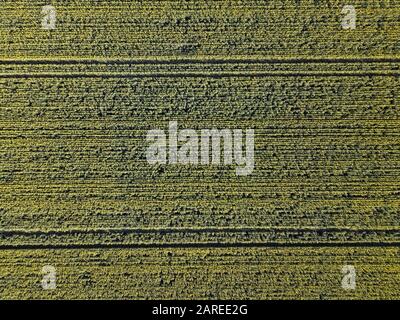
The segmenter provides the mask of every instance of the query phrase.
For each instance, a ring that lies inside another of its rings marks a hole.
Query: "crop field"
[[[49,2],[36,0],[3,0],[0,4],[0,299],[400,299],[400,1],[387,0],[270,0],[188,0],[139,1],[135,0],[49,0],[56,10],[55,28],[43,29],[41,9]],[[168,130],[170,121],[176,121],[180,130],[226,129],[232,132],[254,128],[254,170],[246,176],[235,175],[236,164],[149,164],[147,134],[152,129]],[[342,28],[343,6],[351,4],[357,9],[357,24],[353,30]],[[56,271],[57,287],[49,290],[42,287],[43,266],[52,266]],[[343,267],[351,265],[356,271],[356,288],[342,288]]]

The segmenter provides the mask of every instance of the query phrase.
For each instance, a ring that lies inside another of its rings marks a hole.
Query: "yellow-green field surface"
[[[139,1],[135,0],[51,0],[4,0],[0,2],[0,299],[387,299],[400,299],[400,4],[399,0],[270,0],[188,0]],[[234,165],[150,165],[146,159],[146,133],[153,128],[167,130],[170,121],[177,121],[180,129],[255,129],[255,168],[250,176],[236,176]],[[343,6],[352,5],[357,9],[357,28],[346,30],[341,26]],[[50,4],[56,9],[56,29],[42,29],[42,6]],[[49,291],[42,288],[43,266],[54,266],[58,285]],[[356,288],[344,289],[342,267],[351,265],[356,271]]]

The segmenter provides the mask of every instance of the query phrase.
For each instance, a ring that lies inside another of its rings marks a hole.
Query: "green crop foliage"
[[[41,29],[41,7],[49,3],[37,0],[3,0],[0,9],[0,298],[17,299],[108,299],[398,299],[400,295],[400,225],[400,97],[400,4],[396,1],[351,1],[357,10],[357,28],[343,31],[341,8],[350,1],[279,0],[179,1],[88,0],[50,1],[57,11],[56,29]],[[251,176],[235,176],[234,165],[150,165],[146,160],[146,132],[157,127],[166,131],[169,121],[177,121],[180,129],[255,129],[255,168]],[[357,290],[347,291],[341,287],[341,267],[350,264],[357,269]],[[53,265],[57,270],[57,289],[48,292],[41,287],[43,265]]]

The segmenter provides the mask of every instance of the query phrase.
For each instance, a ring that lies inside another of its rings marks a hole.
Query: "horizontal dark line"
[[[104,229],[82,230],[48,230],[50,231],[42,230],[8,230],[0,231],[0,236],[26,235],[39,236],[45,236],[73,234],[114,234],[118,233],[123,234],[144,234],[155,233],[162,234],[185,233],[243,233],[263,233],[272,232],[276,233],[295,232],[315,232],[319,233],[328,232],[332,233],[337,232],[362,233],[369,232],[381,233],[394,232],[400,232],[400,228],[395,227],[386,229],[380,229],[376,228],[366,229],[336,228],[332,227],[333,228],[254,228],[202,228],[194,229],[190,228],[162,229]]]
[[[164,243],[156,244],[152,243],[144,244],[116,244],[104,244],[52,244],[42,245],[38,244],[12,245],[0,245],[0,250],[52,250],[94,249],[121,249],[158,248],[338,248],[342,247],[347,248],[382,247],[389,247],[400,248],[400,242],[362,242],[328,243],[319,242],[289,243],[272,242],[270,243]]]
[[[197,59],[191,58],[187,59],[183,58],[165,59],[143,59],[115,58],[83,59],[75,58],[66,59],[60,58],[59,60],[53,59],[10,59],[0,60],[0,65],[16,64],[17,65],[65,65],[82,64],[123,65],[129,64],[142,65],[169,65],[186,64],[207,64],[211,65],[218,64],[286,64],[323,63],[327,64],[344,63],[400,63],[400,58],[396,57],[366,57],[354,58],[342,57],[334,58],[330,57],[302,58],[289,58],[285,59],[277,58],[229,58],[225,59],[221,58],[215,58]]]
[[[0,78],[13,79],[45,78],[69,79],[70,78],[99,78],[103,79],[118,78],[125,78],[129,79],[142,78],[214,78],[216,79],[237,77],[240,78],[257,78],[280,77],[316,77],[320,78],[329,77],[374,77],[378,76],[385,77],[400,77],[400,72],[369,72],[351,73],[353,72],[345,73],[336,72],[318,73],[306,73],[308,72],[300,73],[295,72],[293,73],[270,73],[265,73],[167,73],[131,74],[86,74],[88,73],[74,74],[63,73],[55,74],[48,74],[44,73],[40,74],[0,74]]]
[[[296,122],[296,123],[301,122],[323,121],[328,122],[333,121],[348,122],[352,122],[356,120],[367,121],[381,122],[382,121],[400,121],[400,117],[398,118],[348,118],[350,117],[342,118],[317,118],[313,117],[305,118],[271,118],[265,119],[253,119],[257,122],[266,121],[265,123],[269,126],[269,122],[281,121]],[[141,121],[146,119],[138,117],[132,117],[132,120],[109,120],[108,123],[124,124],[126,123],[130,124],[134,121],[138,120]],[[96,119],[81,119],[77,118],[70,121],[73,122],[104,122],[104,119],[94,118]],[[52,123],[65,122],[65,120],[61,120],[57,119],[48,121],[40,121],[35,119],[35,123],[45,123],[49,122]],[[5,123],[14,123],[16,120],[4,119],[0,122]],[[21,123],[29,123],[33,121],[23,120],[22,119]],[[40,108],[44,108],[41,106],[34,106],[29,109]],[[166,120],[160,119],[156,119],[156,121],[162,122]],[[59,107],[55,106],[46,109],[55,109]],[[233,120],[224,120],[221,122],[229,122]],[[0,128],[0,131],[5,131],[8,129]],[[94,128],[91,130],[99,130],[102,128]],[[131,128],[122,128],[121,130],[127,130]],[[244,121],[248,121],[250,119],[241,119]],[[5,106],[0,105],[0,109]],[[198,121],[193,119],[189,121]],[[7,106],[8,108],[13,106]],[[16,106],[15,109],[19,109]],[[84,107],[81,108],[84,109]]]

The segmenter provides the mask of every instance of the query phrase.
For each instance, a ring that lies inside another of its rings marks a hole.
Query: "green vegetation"
[[[0,7],[0,298],[230,298],[234,299],[307,298],[311,299],[346,298],[399,299],[400,265],[400,175],[400,69],[400,4],[396,1],[351,1],[357,9],[357,29],[341,30],[341,7],[349,1],[274,0],[226,1],[92,1],[88,0],[52,1],[57,10],[56,30],[40,29],[40,10],[45,1],[5,0]],[[232,166],[148,165],[145,154],[147,130],[167,127],[169,121],[178,121],[180,128],[255,128],[255,168],[251,176],[237,177]],[[353,264],[357,270],[357,291],[345,291],[340,287],[342,265]],[[40,287],[42,265],[54,265],[57,269],[57,290],[49,292]]]

